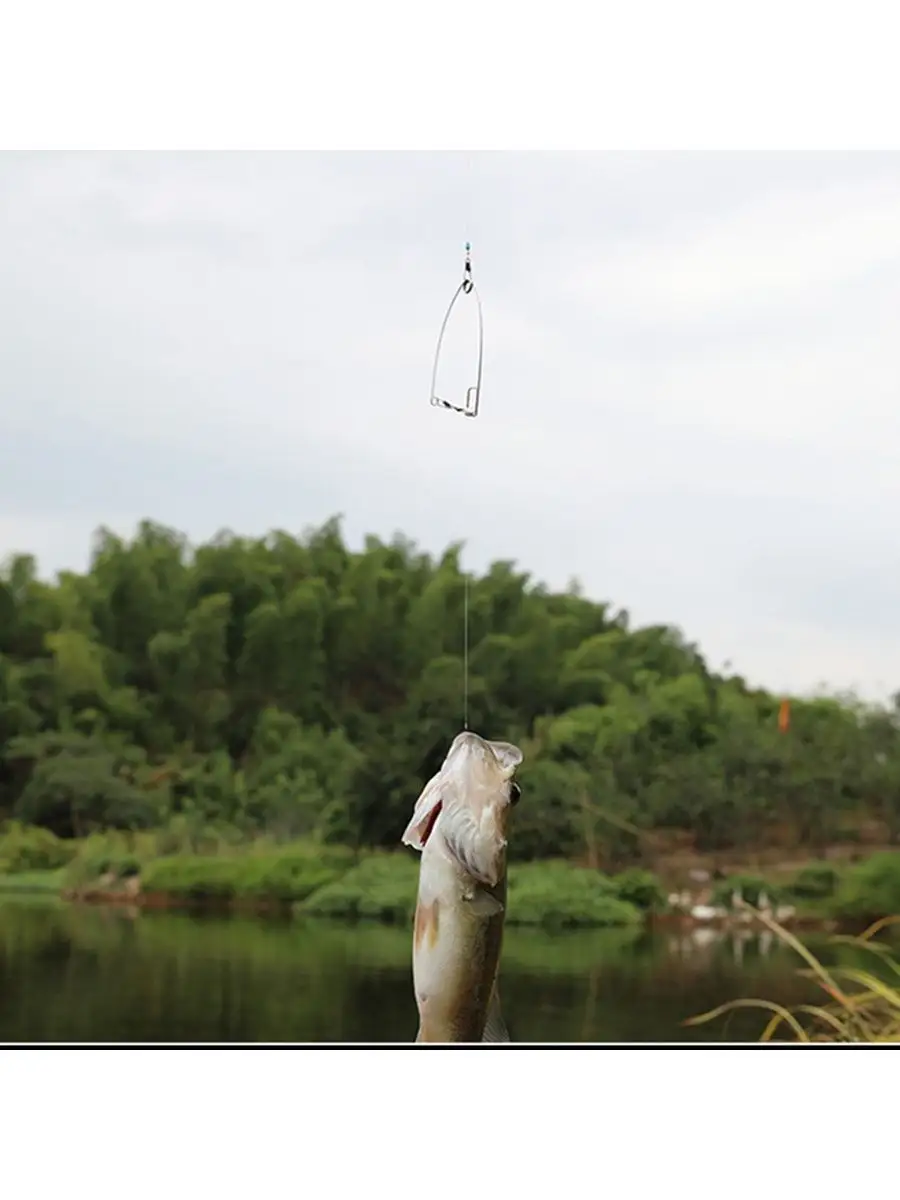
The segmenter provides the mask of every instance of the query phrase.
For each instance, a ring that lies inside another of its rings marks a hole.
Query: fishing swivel
[[[431,406],[440,407],[470,417],[477,417],[479,409],[483,358],[483,322],[480,298],[472,278],[471,255],[471,247],[467,241],[465,249],[465,260],[462,280],[452,298],[441,327],[435,354],[432,378],[431,395]],[[440,397],[437,393],[437,379],[444,336],[454,307],[460,297],[473,296],[476,304],[477,322],[477,357],[475,369],[475,383],[466,390],[464,404],[460,406]]]
[[[471,246],[467,241],[465,249],[466,253],[465,256],[464,271],[462,287],[464,293],[469,294],[472,290],[474,286],[472,278],[471,255]]]

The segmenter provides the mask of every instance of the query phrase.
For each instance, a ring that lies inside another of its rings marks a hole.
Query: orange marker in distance
[[[790,722],[790,700],[784,699],[780,704],[778,720],[778,726],[781,733],[785,733],[788,731]]]

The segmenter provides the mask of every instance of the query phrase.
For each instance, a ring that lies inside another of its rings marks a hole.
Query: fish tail
[[[495,985],[492,991],[484,1032],[482,1038],[482,1043],[510,1043],[510,1037],[502,1015],[498,987]]]

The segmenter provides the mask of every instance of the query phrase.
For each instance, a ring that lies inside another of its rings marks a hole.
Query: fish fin
[[[510,777],[523,760],[523,753],[519,748],[509,742],[490,741],[489,744],[505,776]]]
[[[503,856],[507,841],[492,831],[483,831],[469,808],[460,802],[455,787],[448,781],[443,790],[443,802],[440,831],[447,850],[462,868],[477,881],[491,888],[499,883],[503,865]]]
[[[504,912],[504,905],[488,892],[479,890],[467,902],[473,912],[482,917],[489,918]]]
[[[502,1015],[498,989],[496,984],[492,991],[484,1032],[482,1038],[482,1043],[509,1043],[511,1039]]]
[[[422,852],[441,812],[443,776],[439,773],[428,782],[417,800],[412,818],[402,836],[401,843]]]

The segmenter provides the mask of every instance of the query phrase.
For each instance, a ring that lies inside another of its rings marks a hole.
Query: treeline
[[[195,550],[177,533],[146,521],[130,542],[100,530],[87,574],[63,573],[52,583],[39,580],[33,557],[15,556],[0,571],[0,818],[42,825],[62,836],[82,836],[96,829],[158,827],[175,817],[283,838],[314,837],[350,845],[396,845],[421,784],[435,770],[461,723],[464,581],[456,545],[435,559],[399,536],[388,544],[370,536],[361,552],[349,550],[336,519],[298,539],[280,531],[258,540],[223,534]],[[627,613],[569,591],[553,594],[508,562],[497,562],[470,585],[470,727],[521,744],[526,755],[513,849],[523,857],[571,856],[609,864],[642,857],[658,835],[679,831],[700,850],[771,844],[821,846],[875,822],[893,842],[900,836],[900,711],[825,698],[793,703],[790,732],[778,732],[778,698],[709,671],[697,649],[670,627],[631,628]]]

